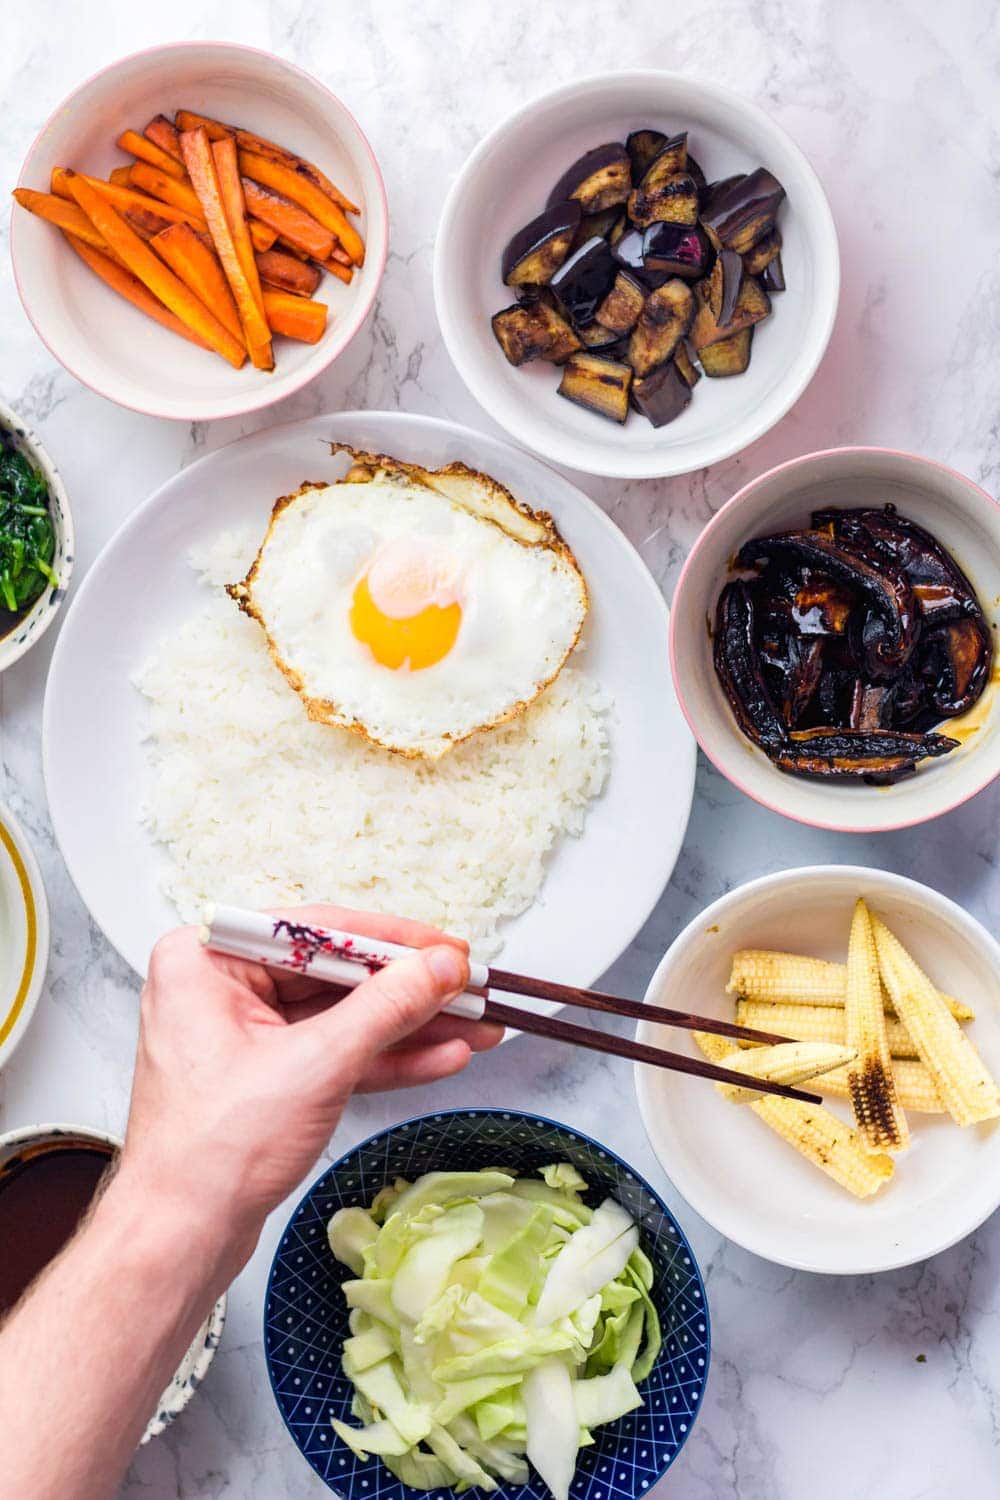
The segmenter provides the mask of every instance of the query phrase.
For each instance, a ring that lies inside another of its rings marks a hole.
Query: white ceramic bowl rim
[[[540,453],[543,458],[584,472],[620,478],[654,478],[683,474],[721,461],[755,442],[781,420],[805,392],[825,354],[838,312],[840,283],[839,247],[834,219],[819,176],[801,147],[764,109],[734,89],[674,70],[633,68],[588,75],[539,94],[510,113],[480,140],[458,173],[446,197],[437,232],[433,272],[435,305],[442,336],[454,365],[475,399],[514,439]],[[825,317],[813,332],[813,351],[795,384],[757,418],[740,423],[736,437],[722,438],[713,447],[706,444],[696,460],[678,465],[667,456],[628,466],[595,462],[592,455],[574,451],[573,441],[557,441],[545,448],[538,448],[527,435],[494,413],[479,375],[471,372],[472,362],[458,352],[450,315],[451,301],[446,284],[449,271],[444,254],[466,185],[502,136],[519,126],[534,110],[606,85],[611,79],[629,85],[679,84],[687,88],[695,87],[708,97],[736,108],[760,130],[781,135],[785,148],[809,182],[815,196],[815,210],[822,220],[821,235],[832,248]]]
[[[0,673],[21,658],[41,637],[51,624],[66,596],[75,559],[75,537],[72,516],[65,487],[59,472],[35,431],[7,402],[0,402],[0,426],[9,430],[19,445],[43,473],[55,506],[50,508],[57,537],[62,536],[63,560],[60,567],[58,584],[48,586],[14,628],[20,635],[15,645],[9,636],[0,639]]]
[[[794,471],[818,460],[847,455],[901,458],[944,474],[975,491],[980,497],[1000,510],[1000,502],[972,479],[942,462],[903,450],[871,445],[845,445],[803,454],[774,466],[747,482],[719,509],[699,534],[681,569],[674,595],[675,602],[691,568],[696,555],[713,535],[724,517],[758,487],[776,476]],[[914,817],[879,825],[878,830],[859,830],[835,821],[800,818],[776,802],[765,797],[731,775],[707,747],[682,691],[682,679],[678,672],[678,611],[671,607],[669,641],[671,670],[681,710],[702,751],[720,773],[739,790],[769,810],[816,828],[837,832],[892,832],[920,824],[927,818]],[[951,812],[990,786],[1000,773],[991,772],[980,783],[929,816],[936,818]]]
[[[158,54],[208,48],[241,53],[278,63],[330,98],[350,121],[369,160],[379,197],[379,203],[386,230],[377,249],[377,265],[367,296],[357,304],[346,321],[350,330],[342,344],[334,350],[326,364],[313,368],[307,367],[273,394],[263,389],[256,395],[249,395],[239,412],[200,410],[196,420],[209,421],[257,411],[288,397],[319,376],[328,365],[345,352],[366,320],[377,297],[388,254],[388,202],[382,173],[370,142],[353,114],[338,96],[316,77],[286,58],[254,46],[238,42],[193,39],[147,46],[132,52],[93,72],[72,90],[49,114],[31,142],[18,177],[18,186],[23,186],[24,165],[32,158],[41,140],[58,117],[98,80],[122,66]],[[116,404],[144,415],[165,417],[178,421],[191,419],[158,411],[104,392],[70,366],[50,344],[24,296],[18,269],[16,246],[19,215],[11,212],[10,251],[15,283],[21,303],[36,333],[50,354],[82,385]]]
[[[803,882],[831,877],[854,880],[860,888],[875,877],[921,904],[941,907],[967,935],[971,945],[992,955],[996,971],[1000,974],[1000,944],[978,920],[951,898],[918,881],[892,871],[845,863],[793,867],[763,875],[729,890],[692,918],[674,939],[654,971],[644,994],[644,1003],[655,1003],[661,987],[661,976],[668,972],[676,956],[693,940],[698,940],[735,903],[783,883],[792,875]],[[869,1275],[898,1269],[922,1262],[945,1251],[974,1233],[1000,1206],[1000,1182],[996,1184],[995,1200],[978,1209],[971,1220],[946,1228],[938,1240],[914,1254],[904,1250],[888,1260],[836,1268],[796,1255],[778,1254],[756,1242],[753,1235],[741,1236],[734,1231],[731,1220],[724,1213],[725,1228],[708,1218],[695,1193],[688,1197],[689,1185],[681,1183],[672,1173],[677,1169],[661,1159],[649,1129],[642,1103],[643,1073],[653,1071],[636,1062],[633,1075],[640,1104],[640,1111],[652,1148],[663,1169],[688,1206],[727,1239],[767,1261],[814,1274],[835,1275]],[[653,1024],[643,1021],[639,1027]]]

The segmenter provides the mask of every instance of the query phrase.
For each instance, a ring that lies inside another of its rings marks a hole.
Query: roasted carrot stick
[[[257,218],[251,217],[248,221],[251,236],[255,250],[262,252],[271,249],[278,237],[277,231]]]
[[[303,297],[311,297],[319,285],[321,273],[318,267],[303,262],[278,250],[271,250],[256,255],[256,263],[261,282],[281,290]]]
[[[335,242],[330,259],[339,262],[341,265],[349,267],[351,264],[350,256],[346,253],[340,245]]]
[[[114,185],[126,187],[130,185],[130,167],[126,166],[120,166],[111,170],[108,177],[108,181]]]
[[[237,147],[233,138],[226,138],[211,144],[223,205],[237,255],[244,277],[262,317],[267,321],[252,241],[249,231],[244,197],[237,164]],[[267,369],[274,367],[269,330],[266,345],[258,347],[251,344],[249,351],[255,367]]]
[[[349,199],[312,163],[293,152],[268,139],[251,132],[188,111],[178,110],[175,117],[178,127],[185,129],[204,127],[212,140],[218,139],[225,133],[234,135],[240,148],[265,155],[272,155],[291,164],[301,171],[323,192],[345,211],[356,215],[360,213],[360,208]]]
[[[205,221],[201,216],[195,218],[185,211],[127,187],[123,187],[77,172],[76,177],[92,187],[121,212],[131,208],[142,209],[157,214],[164,222],[190,222],[197,228],[205,228]],[[69,168],[57,167],[52,170],[51,188],[54,195],[73,200],[74,196],[68,185]]]
[[[242,182],[247,207],[256,217],[276,230],[280,236],[306,255],[321,261],[329,258],[333,247],[333,236],[308,213],[292,201],[244,176]]]
[[[178,129],[162,114],[158,114],[149,121],[144,130],[143,134],[163,151],[183,166],[183,159],[180,147]]]
[[[13,196],[19,205],[35,215],[48,221],[72,234],[97,250],[107,253],[107,243],[76,203],[51,194],[47,194],[24,188],[18,188],[13,191]]]
[[[207,248],[192,228],[184,223],[169,226],[151,240],[151,246],[200,300],[213,311],[220,322],[242,345],[244,340],[238,312],[220,263],[212,249]]]
[[[117,146],[122,150],[179,179],[184,177],[184,166],[153,142],[137,132],[130,129],[123,132],[116,141]]]
[[[168,203],[185,211],[191,219],[205,222],[200,202],[185,173],[184,179],[169,175],[141,160],[134,163],[129,169],[130,184],[135,190],[144,192],[161,202]]]
[[[204,129],[181,132],[180,141],[186,167],[205,214],[216,251],[236,302],[248,349],[254,362],[270,359],[270,364],[261,363],[260,368],[273,368],[273,358],[270,354],[270,332],[267,321],[256,301],[240,260],[228,220],[211,145]]]
[[[135,276],[184,323],[206,341],[236,368],[240,368],[245,360],[245,350],[211,312],[148,247],[101,193],[77,173],[67,172],[67,181],[74,198],[107,242]]]
[[[341,209],[310,181],[287,163],[256,153],[240,150],[239,161],[242,174],[290,199],[301,207],[335,236],[356,265],[362,264],[364,257],[364,246],[358,233],[348,222]]]
[[[336,260],[331,259],[322,263],[322,269],[333,275],[346,284],[350,284],[353,277],[353,267],[349,266],[345,266]]]
[[[297,340],[312,344],[318,342],[325,330],[328,310],[325,304],[284,292],[265,288],[263,294],[268,321],[274,332]]]
[[[198,346],[211,352],[209,344],[165,307],[132,272],[74,234],[64,231],[65,238],[77,255],[110,287],[155,321]]]

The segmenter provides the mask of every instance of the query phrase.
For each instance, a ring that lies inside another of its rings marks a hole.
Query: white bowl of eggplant
[[[720,510],[698,538],[682,570],[671,610],[670,651],[679,702],[703,751],[732,783],[768,808],[815,827],[860,833],[884,832],[922,823],[952,810],[1000,777],[1000,504],[971,480],[931,460],[889,449],[850,447],[809,454],[774,468],[747,485]]]
[[[512,436],[548,459],[587,472],[625,478],[670,476],[702,468],[747,446],[779,421],[803,392],[825,352],[837,311],[840,260],[832,215],[818,178],[798,147],[764,111],[722,87],[659,71],[630,71],[590,78],[560,88],[520,109],[480,142],[450,190],[437,237],[434,272],[436,308],[446,348],[474,397]]]

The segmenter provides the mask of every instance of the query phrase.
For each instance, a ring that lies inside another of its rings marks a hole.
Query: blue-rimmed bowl
[[[332,1432],[331,1417],[350,1422],[351,1384],[341,1372],[342,1343],[349,1330],[341,1283],[353,1274],[331,1257],[325,1227],[332,1214],[344,1206],[368,1205],[382,1186],[400,1176],[412,1179],[428,1171],[505,1166],[525,1175],[555,1161],[570,1161],[591,1184],[586,1200],[594,1206],[610,1193],[640,1224],[642,1245],[657,1272],[652,1295],[663,1327],[663,1346],[651,1374],[641,1388],[646,1405],[616,1422],[595,1430],[595,1445],[582,1451],[572,1487],[573,1500],[640,1500],[670,1467],[692,1428],[707,1380],[710,1342],[708,1307],[701,1275],[682,1231],[658,1194],[616,1154],[583,1134],[547,1118],[510,1111],[475,1109],[423,1115],[380,1132],[346,1154],[315,1182],[298,1205],[278,1246],[266,1292],[264,1338],[267,1365],[277,1405],[295,1444],[325,1483],[347,1500],[408,1500],[417,1493],[395,1479],[376,1456],[362,1463]],[[550,1500],[545,1485],[535,1474],[523,1487],[500,1483],[498,1500]]]

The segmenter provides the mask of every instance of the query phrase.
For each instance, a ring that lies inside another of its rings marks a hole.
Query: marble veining
[[[622,483],[574,475],[637,545],[668,597],[697,531],[739,485],[775,462],[836,442],[870,442],[922,451],[995,488],[1000,474],[1000,281],[998,241],[1000,10],[992,0],[886,0],[876,7],[861,0],[707,0],[691,8],[641,0],[576,0],[572,7],[527,0],[353,0],[173,0],[168,11],[123,0],[39,0],[4,7],[2,181],[11,184],[37,127],[71,87],[113,58],[164,40],[226,38],[278,51],[315,73],[346,101],[369,135],[387,178],[393,247],[375,313],[333,370],[268,413],[206,425],[157,422],[102,402],[54,364],[22,314],[2,246],[3,395],[38,432],[63,473],[77,524],[76,586],[101,546],[140,500],[194,458],[259,427],[332,409],[404,408],[496,430],[460,384],[437,334],[430,286],[435,226],[448,183],[480,136],[518,104],[563,81],[613,65],[666,67],[722,81],[756,99],[789,129],[821,173],[839,226],[843,263],[842,305],[828,356],[805,396],[780,426],[737,457],[684,479]],[[537,1106],[606,1140],[661,1188],[691,1239],[706,1276],[713,1317],[713,1367],[703,1413],[661,1492],[690,1500],[941,1500],[956,1494],[986,1500],[1000,1490],[1000,1226],[995,1222],[932,1262],[877,1278],[826,1279],[776,1268],[719,1239],[676,1195],[646,1147],[627,1066],[523,1040],[435,1091],[358,1100],[348,1112],[327,1159],[394,1119],[432,1107],[473,1103]],[[43,866],[54,922],[49,984],[31,1029],[0,1081],[0,1127],[62,1119],[118,1131],[124,1123],[136,1023],[136,981],[83,911],[51,839],[40,764],[41,697],[58,623],[33,652],[0,678],[0,794],[24,824]],[[1000,787],[926,828],[857,838],[801,828],[755,806],[702,762],[687,841],[669,889],[607,983],[639,996],[664,947],[695,913],[734,884],[771,870],[820,861],[868,863],[910,874],[948,893],[996,930],[1000,927]],[[278,1210],[231,1298],[225,1340],[197,1400],[134,1464],[123,1492],[130,1499],[318,1500],[324,1489],[287,1440],[268,1388],[260,1347],[264,1279],[286,1210]]]

